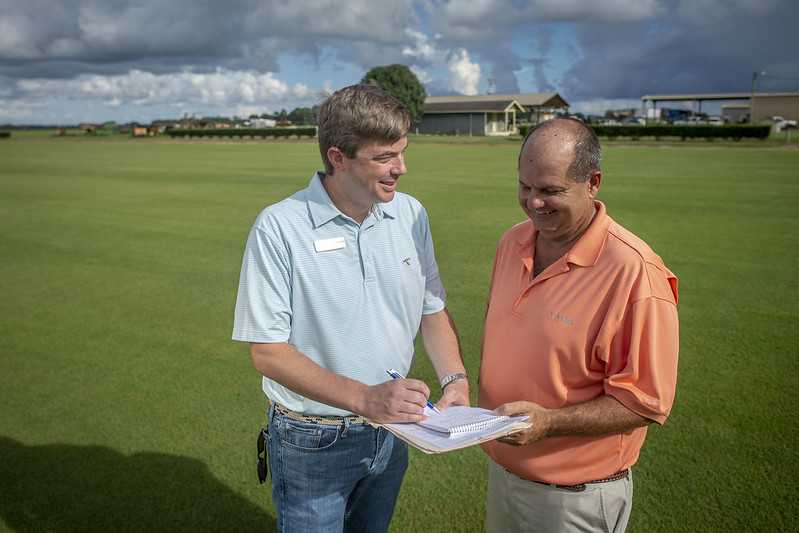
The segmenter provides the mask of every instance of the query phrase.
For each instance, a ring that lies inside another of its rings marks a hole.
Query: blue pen
[[[394,379],[406,379],[399,373],[395,369],[390,369],[386,372]],[[427,406],[437,413],[441,414],[440,409],[436,408],[434,404],[427,400]]]

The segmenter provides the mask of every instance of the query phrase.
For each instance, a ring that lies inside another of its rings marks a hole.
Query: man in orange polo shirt
[[[557,119],[540,124],[524,141],[519,160],[519,202],[530,219],[509,229],[498,244],[492,273],[483,341],[478,404],[502,414],[528,414],[533,427],[482,446],[490,457],[487,508],[487,531],[625,531],[632,502],[632,465],[636,462],[650,423],[662,424],[670,412],[675,394],[678,353],[677,279],[646,243],[610,219],[602,202],[595,200],[601,180],[601,146],[593,131],[577,120]]]

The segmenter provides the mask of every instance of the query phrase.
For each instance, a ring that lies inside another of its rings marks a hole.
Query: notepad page
[[[449,407],[440,414],[426,407],[425,412],[426,420],[416,423],[421,426],[452,435],[482,430],[507,420],[508,416],[495,416],[490,410],[467,406],[454,405]]]

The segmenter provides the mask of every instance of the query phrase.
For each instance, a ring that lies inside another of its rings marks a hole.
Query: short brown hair
[[[372,83],[363,83],[342,88],[326,98],[319,107],[317,113],[318,137],[319,146],[326,173],[332,174],[334,169],[326,154],[331,147],[337,147],[349,158],[354,158],[358,149],[366,142],[375,140],[395,142],[404,137],[412,130],[413,120],[409,112],[401,102]]]

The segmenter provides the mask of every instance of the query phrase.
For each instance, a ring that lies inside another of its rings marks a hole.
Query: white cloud
[[[477,86],[481,77],[481,68],[479,63],[472,61],[468,52],[465,48],[440,48],[435,39],[430,39],[426,34],[407,28],[406,33],[414,42],[414,46],[406,46],[403,50],[403,55],[417,62],[409,67],[422,84],[442,85],[448,90],[467,95],[477,94]],[[442,84],[435,78],[436,73],[447,77]]]
[[[326,79],[323,84],[322,88],[322,92],[327,95],[332,93],[338,88],[332,83],[334,82],[330,79]]]
[[[406,28],[405,32],[408,37],[413,40],[415,47],[405,46],[402,51],[403,56],[415,58],[415,59],[434,64],[438,62],[440,54],[436,49],[434,45],[430,43],[427,35],[423,33],[410,28]]]
[[[474,95],[478,94],[477,86],[481,77],[481,71],[479,63],[472,62],[466,49],[460,49],[450,55],[448,62],[447,68],[449,75],[449,88],[463,95]]]
[[[432,81],[432,77],[423,69],[419,67],[415,66],[411,66],[410,69],[416,76],[420,83],[424,84],[423,85]]]
[[[4,91],[5,100],[0,100],[0,122],[30,121],[38,113],[43,117],[42,110],[54,108],[63,109],[77,109],[74,113],[82,120],[91,120],[87,117],[110,116],[122,120],[122,116],[164,115],[175,117],[187,109],[196,110],[202,115],[248,116],[253,113],[260,114],[281,107],[289,107],[287,100],[299,106],[313,106],[318,98],[319,93],[298,82],[290,90],[287,83],[274,77],[273,73],[262,74],[251,71],[229,71],[218,69],[210,73],[192,73],[154,74],[133,69],[125,75],[107,76],[85,74],[71,80],[30,79],[17,81],[13,91]]]
[[[291,93],[294,98],[301,101],[306,101],[318,98],[319,91],[313,90],[304,84],[300,83],[295,83],[291,89]]]
[[[231,117],[236,116],[234,117],[246,118],[254,115],[258,116],[265,112],[264,108],[261,106],[256,106],[240,105],[235,107],[231,112],[226,114]]]
[[[6,123],[33,124],[38,123],[41,118],[43,110],[47,105],[43,102],[29,102],[0,98],[0,122]]]
[[[44,79],[24,80],[17,81],[17,88],[27,99],[40,100],[56,93],[67,99],[89,99],[110,106],[117,106],[123,101],[142,106],[160,104],[229,107],[242,104],[254,104],[263,105],[285,98],[289,91],[286,83],[273,77],[272,73],[261,74],[250,71],[233,72],[220,69],[207,74],[183,72],[172,74],[156,74],[135,70],[119,76],[82,75],[72,80],[48,80]]]

